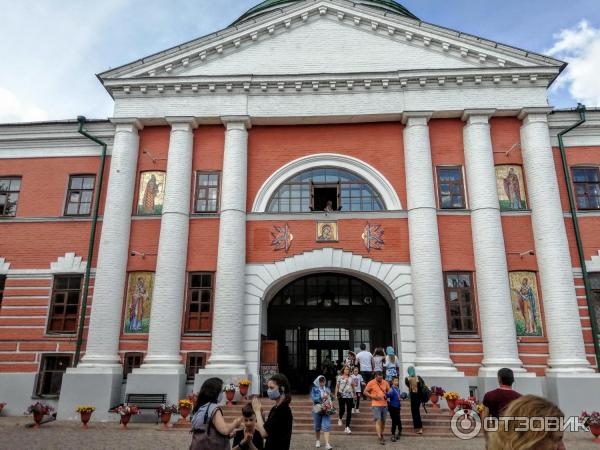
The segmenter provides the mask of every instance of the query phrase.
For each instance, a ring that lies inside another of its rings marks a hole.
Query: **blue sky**
[[[99,118],[111,116],[112,101],[97,79],[95,74],[225,27],[245,11],[256,4],[259,0],[105,0],[93,2],[78,0],[0,0],[0,54],[3,60],[0,75],[0,122],[68,119],[80,114]],[[571,68],[550,93],[551,104],[561,107],[573,106],[579,100],[591,106],[600,106],[600,0],[493,0],[404,0],[403,4],[422,20],[537,52],[546,52],[552,48],[554,56],[571,61]]]

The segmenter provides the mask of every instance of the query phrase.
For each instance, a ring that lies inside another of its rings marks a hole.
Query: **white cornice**
[[[204,63],[209,60],[222,58],[244,46],[266,39],[276,38],[278,33],[286,33],[290,28],[299,27],[312,20],[321,20],[324,16],[330,20],[343,21],[370,32],[409,44],[470,61],[474,67],[502,68],[518,66],[553,67],[555,76],[563,63],[554,59],[528,53],[521,50],[462,34],[440,27],[392,15],[386,15],[345,0],[309,0],[282,9],[283,14],[268,14],[249,24],[239,27],[233,27],[119,68],[105,72],[99,75],[108,89],[110,80],[129,78],[142,78],[148,80],[158,77],[168,77],[189,66]]]

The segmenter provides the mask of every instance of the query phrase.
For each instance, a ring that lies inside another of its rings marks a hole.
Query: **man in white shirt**
[[[356,360],[359,366],[361,374],[365,383],[368,383],[372,378],[372,374],[374,366],[373,356],[370,352],[366,350],[366,346],[363,342],[360,346],[361,351],[356,355]]]

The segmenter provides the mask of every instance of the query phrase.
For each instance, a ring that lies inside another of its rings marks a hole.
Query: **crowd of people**
[[[371,354],[363,343],[358,354],[350,352],[337,376],[328,379],[324,373],[315,379],[311,390],[312,412],[316,442],[315,447],[320,448],[323,437],[325,450],[334,448],[330,440],[331,418],[338,415],[338,426],[345,426],[345,434],[351,434],[352,415],[360,413],[360,400],[370,400],[377,441],[385,446],[385,431],[387,414],[391,418],[390,440],[395,443],[403,433],[400,414],[401,400],[409,398],[413,424],[416,434],[424,433],[419,409],[429,400],[429,392],[425,380],[417,374],[414,367],[408,367],[404,382],[407,392],[403,392],[400,386],[400,362],[392,347],[377,349]],[[293,420],[292,412],[289,405],[291,401],[291,385],[284,374],[275,374],[268,381],[267,397],[274,402],[265,421],[261,401],[256,398],[242,408],[242,416],[228,423],[225,419],[219,405],[222,401],[223,381],[214,377],[204,382],[194,406],[192,420],[192,443],[189,450],[211,449],[219,450],[289,450],[291,441]],[[499,388],[486,393],[483,400],[484,410],[480,419],[494,418],[498,419],[514,417],[564,417],[562,411],[548,400],[532,395],[522,396],[513,389],[514,377],[512,370],[505,368],[498,371]],[[556,431],[520,431],[521,422],[515,421],[493,432],[486,433],[486,449],[491,450],[564,450],[563,433]]]

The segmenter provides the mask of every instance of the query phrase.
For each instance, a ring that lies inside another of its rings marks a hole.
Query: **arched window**
[[[329,167],[322,167],[305,171],[287,180],[279,186],[268,203],[267,212],[279,213],[321,211],[327,210],[340,211],[381,211],[386,209],[379,194],[366,180],[347,170]]]

